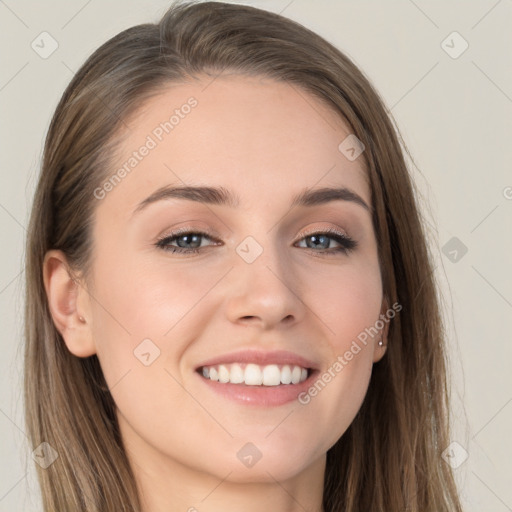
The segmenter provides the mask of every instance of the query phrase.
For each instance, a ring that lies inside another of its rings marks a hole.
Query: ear
[[[373,361],[374,363],[380,361],[385,354],[387,349],[389,324],[391,320],[386,313],[389,308],[389,303],[388,299],[385,294],[383,297],[379,319],[380,320],[379,324],[380,326],[381,321],[384,325],[380,331],[379,335],[375,337],[374,348],[374,354]],[[382,339],[382,345],[377,344]]]
[[[72,277],[66,257],[62,251],[52,250],[46,253],[43,264],[43,279],[49,306],[53,321],[57,329],[62,336],[67,347],[71,353],[78,357],[88,357],[96,353],[91,330],[91,312],[89,296],[85,287],[85,283],[81,283]]]

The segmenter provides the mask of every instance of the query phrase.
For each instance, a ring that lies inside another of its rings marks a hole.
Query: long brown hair
[[[46,251],[59,248],[66,254],[71,269],[86,273],[91,255],[91,219],[96,203],[93,192],[107,177],[124,122],[146,99],[161,92],[171,83],[185,82],[193,76],[208,74],[213,78],[225,70],[247,75],[264,76],[285,82],[326,102],[346,123],[365,146],[364,157],[374,208],[373,223],[378,245],[384,293],[390,304],[398,302],[403,308],[389,325],[387,354],[374,367],[366,398],[352,424],[327,454],[323,503],[325,512],[383,511],[436,512],[462,511],[454,478],[440,454],[449,444],[449,398],[445,338],[432,263],[414,189],[399,141],[399,133],[376,90],[350,59],[315,33],[284,17],[252,7],[214,2],[181,2],[172,6],[158,24],[142,24],[121,32],[97,49],[77,72],[59,102],[47,134],[41,172],[31,214],[26,253],[26,296],[25,409],[27,428],[33,448],[46,441],[60,457],[46,469],[37,466],[45,511],[141,511],[141,506],[134,477],[120,438],[113,399],[107,388],[97,357],[79,358],[69,353],[51,318],[44,287],[42,265]]]

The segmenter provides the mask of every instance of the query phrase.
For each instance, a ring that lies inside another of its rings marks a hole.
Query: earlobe
[[[388,337],[389,321],[390,321],[386,312],[387,312],[389,308],[389,304],[388,300],[385,295],[382,302],[381,310],[379,318],[379,324],[382,323],[384,324],[378,336],[375,340],[374,349],[374,353],[373,362],[375,363],[381,360],[387,351]]]
[[[52,250],[45,255],[43,266],[43,278],[48,302],[53,321],[57,329],[62,336],[69,351],[78,357],[88,357],[96,353],[90,325],[86,320],[90,314],[89,307],[89,302],[86,289],[74,279],[69,269],[66,257],[62,251]],[[80,310],[77,308],[80,303]]]

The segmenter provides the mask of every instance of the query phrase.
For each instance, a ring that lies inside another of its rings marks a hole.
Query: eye
[[[196,253],[200,252],[199,248],[201,247],[201,238],[206,238],[210,240],[214,240],[208,233],[200,231],[193,231],[179,230],[158,240],[156,244],[157,247],[172,253]],[[171,244],[176,241],[177,242],[177,246]]]
[[[356,241],[343,233],[329,228],[325,230],[305,234],[300,241],[305,240],[307,248],[314,249],[319,247],[322,249],[329,249],[331,250],[315,251],[313,252],[318,252],[322,255],[331,256],[341,253],[347,254],[358,246]],[[330,240],[334,240],[340,247],[329,248]]]
[[[333,229],[326,229],[326,230],[308,233],[301,238],[299,242],[306,241],[306,248],[310,249],[322,255],[330,256],[342,253],[347,254],[357,246],[357,242],[343,233]],[[208,233],[201,231],[189,231],[183,229],[167,235],[157,241],[156,246],[161,249],[172,253],[193,254],[201,252],[201,248],[204,248],[201,243],[202,239],[207,239],[211,241],[219,242]],[[339,245],[339,247],[329,248],[332,239]],[[317,248],[324,249],[321,251],[316,251]]]

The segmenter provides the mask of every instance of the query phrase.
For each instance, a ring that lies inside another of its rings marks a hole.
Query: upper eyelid
[[[315,234],[324,234],[339,235],[347,238],[351,238],[349,234],[340,229],[329,227],[331,228],[313,228],[310,230],[306,230],[305,232],[301,232],[298,236],[301,236],[301,238]]]

